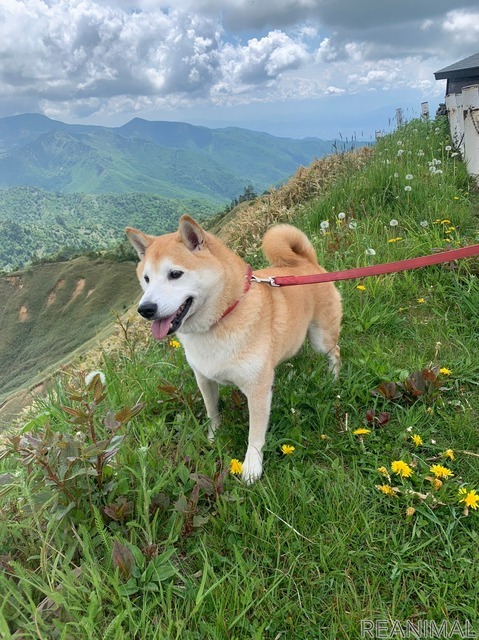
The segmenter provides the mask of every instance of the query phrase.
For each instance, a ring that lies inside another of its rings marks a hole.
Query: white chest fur
[[[233,384],[241,388],[250,380],[260,375],[264,358],[259,354],[251,351],[246,343],[245,337],[237,334],[226,339],[220,339],[212,332],[197,334],[178,334],[185,349],[185,355],[191,367],[207,378],[222,384]]]

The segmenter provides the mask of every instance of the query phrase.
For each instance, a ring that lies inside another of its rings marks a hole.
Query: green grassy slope
[[[479,633],[478,579],[479,455],[478,260],[472,259],[410,272],[341,283],[345,319],[341,338],[342,370],[338,384],[327,373],[327,363],[306,345],[296,357],[277,368],[262,480],[248,487],[229,472],[231,459],[242,459],[246,448],[248,414],[244,399],[230,387],[221,389],[222,424],[213,445],[207,441],[205,411],[180,344],[152,342],[140,323],[123,327],[128,338],[70,367],[48,398],[40,401],[22,426],[24,440],[13,441],[13,453],[0,462],[0,631],[5,638],[92,638],[179,640],[251,638],[255,640],[353,640],[368,637],[414,637],[408,624],[423,629],[422,637],[476,637]],[[414,122],[381,141],[366,163],[331,174],[314,198],[300,202],[300,192],[311,194],[312,171],[297,175],[291,189],[300,205],[268,210],[269,220],[294,222],[309,234],[325,267],[331,270],[411,257],[448,247],[478,243],[478,195],[450,144],[444,124]],[[249,224],[238,225],[235,243],[256,268],[263,264],[256,243],[264,222],[264,202],[258,203],[256,228],[250,206],[239,209]],[[89,367],[101,367],[107,384],[85,387],[83,373]],[[285,444],[295,448],[286,456],[280,448]]]
[[[0,322],[0,400],[20,386],[24,385],[93,337],[113,319],[112,310],[121,313],[135,301],[139,293],[133,262],[120,263],[84,258],[79,258],[68,262],[43,264],[29,270],[0,278],[0,297],[3,301]]]

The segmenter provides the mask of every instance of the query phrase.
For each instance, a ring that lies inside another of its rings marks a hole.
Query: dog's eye
[[[144,278],[145,282],[148,283],[149,283],[150,279],[149,280],[149,276],[145,275]]]
[[[178,279],[182,276],[184,272],[180,270],[171,270],[168,275],[169,279]]]

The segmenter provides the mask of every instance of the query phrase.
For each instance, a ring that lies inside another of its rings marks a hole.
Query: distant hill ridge
[[[314,159],[345,148],[346,143],[309,138],[300,140],[279,137],[235,127],[212,129],[180,122],[150,121],[136,118],[120,127],[68,124],[35,113],[0,118],[0,187],[27,185],[64,193],[118,193],[147,192],[175,198],[199,196],[214,202],[226,202],[238,195],[247,184],[252,184],[257,191],[263,191],[292,175],[300,165],[309,165]],[[355,142],[347,146],[362,146],[366,143]]]
[[[41,380],[49,367],[60,362],[63,358],[96,336],[112,322],[112,309],[122,314],[139,296],[139,289],[134,262],[119,262],[81,257],[71,261],[38,265],[32,269],[5,276],[0,276],[0,296],[5,302],[0,330],[0,403],[14,390],[35,380],[35,376],[41,372]]]

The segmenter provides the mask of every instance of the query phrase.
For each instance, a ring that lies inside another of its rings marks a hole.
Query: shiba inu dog
[[[313,348],[329,358],[330,371],[337,377],[339,372],[340,356],[338,342],[342,313],[340,294],[333,283],[326,283],[278,288],[253,281],[251,268],[218,238],[202,229],[198,223],[188,216],[182,216],[177,232],[155,237],[128,227],[125,232],[140,258],[137,274],[144,292],[137,311],[151,323],[153,338],[160,340],[176,332],[184,348],[187,360],[193,370],[205,404],[210,426],[208,436],[211,440],[220,423],[218,404],[220,384],[234,384],[246,395],[249,412],[249,435],[242,476],[246,482],[253,482],[262,475],[263,449],[269,418],[275,367],[281,362],[297,353],[307,335]],[[264,237],[262,249],[271,267],[256,271],[254,275],[260,278],[276,275],[301,275],[326,272],[318,263],[314,249],[305,234],[293,226],[282,224],[269,228]]]

